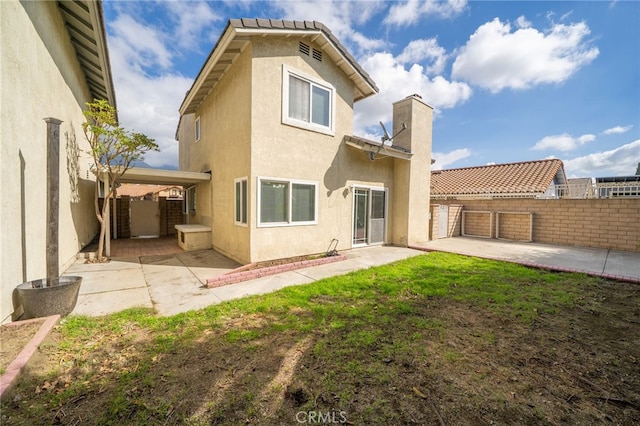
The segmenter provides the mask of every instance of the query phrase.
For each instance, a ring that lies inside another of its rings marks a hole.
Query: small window
[[[196,187],[192,186],[186,190],[185,194],[184,205],[185,206],[184,213],[189,214],[196,214]]]
[[[195,120],[195,142],[197,142],[200,140],[201,136],[201,132],[200,117],[197,117]]]
[[[246,177],[241,179],[235,179],[235,224],[241,224],[246,225],[248,220],[247,210],[248,204],[248,191],[247,193],[248,186]]]
[[[279,226],[313,224],[317,223],[317,183],[313,182],[295,181],[265,178],[258,178],[259,192],[259,226]]]
[[[283,73],[283,123],[333,135],[334,131],[334,107],[335,89],[329,84],[290,70],[285,66]]]

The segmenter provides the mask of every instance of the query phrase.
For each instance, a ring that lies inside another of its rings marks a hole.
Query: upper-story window
[[[195,142],[197,142],[200,140],[201,136],[201,129],[200,118],[198,115],[195,120]]]
[[[283,71],[283,123],[327,134],[334,135],[334,118],[335,90],[332,85],[284,66]]]

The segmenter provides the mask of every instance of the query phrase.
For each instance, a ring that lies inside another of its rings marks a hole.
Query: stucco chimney
[[[429,237],[430,185],[430,174],[432,143],[432,126],[433,108],[425,103],[419,95],[415,94],[393,104],[393,134],[399,133],[404,123],[408,128],[398,134],[392,144],[409,151],[413,154],[410,160],[394,159],[394,183],[392,199],[393,218],[391,226],[393,245],[406,246],[428,241]]]

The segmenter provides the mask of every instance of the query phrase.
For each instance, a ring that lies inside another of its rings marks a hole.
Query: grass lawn
[[[290,425],[321,423],[365,425],[444,424],[640,424],[640,286],[573,274],[542,271],[511,264],[441,253],[430,253],[387,265],[218,305],[165,319],[140,308],[101,318],[70,316],[63,321],[44,344],[2,406],[2,424],[226,424]]]

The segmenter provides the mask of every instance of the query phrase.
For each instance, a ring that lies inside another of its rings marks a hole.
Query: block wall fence
[[[448,236],[462,236],[462,212],[466,212],[465,234],[483,236],[521,241],[527,241],[531,230],[532,241],[547,244],[578,246],[640,252],[640,198],[615,198],[611,199],[503,199],[481,200],[431,200],[431,239],[438,239],[438,210],[440,205],[449,205],[449,219]],[[489,216],[489,212],[493,212],[492,229],[488,230]],[[496,215],[501,212],[499,220],[500,229],[496,229]],[[532,213],[532,224],[528,215],[515,213]]]
[[[176,236],[177,232],[174,225],[185,223],[183,211],[183,200],[170,200],[160,196],[158,200],[159,205],[160,221],[160,236]],[[117,238],[131,238],[130,219],[130,197],[124,196],[117,199],[116,206],[117,211],[115,214],[117,217]],[[111,221],[110,223],[113,230],[113,220],[114,216],[113,210],[113,200],[111,200]],[[100,198],[98,204],[102,207],[104,199]]]

